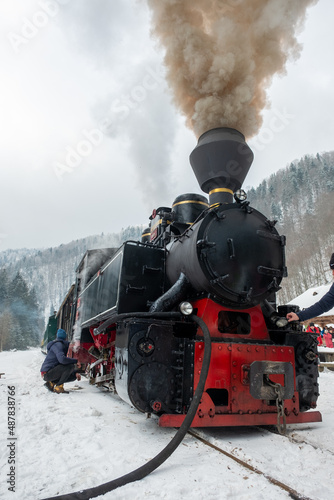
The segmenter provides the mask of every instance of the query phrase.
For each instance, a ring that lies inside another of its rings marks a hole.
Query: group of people
[[[310,323],[310,324],[306,330],[306,332],[313,333],[317,335],[317,338],[318,346],[333,348],[334,347],[333,342],[334,329],[331,327],[325,326],[322,330],[318,327],[313,324],[315,323]]]

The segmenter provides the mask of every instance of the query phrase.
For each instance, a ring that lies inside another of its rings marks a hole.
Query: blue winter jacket
[[[47,354],[45,359],[41,367],[41,372],[46,372],[53,368],[59,364],[64,364],[62,365],[71,364],[76,364],[78,360],[74,358],[71,358],[66,356],[69,346],[69,342],[65,340],[57,339],[56,340],[49,342],[47,346]]]
[[[302,311],[297,313],[300,321],[305,321],[311,318],[317,317],[334,307],[334,285],[333,283],[328,292],[317,302],[313,305],[307,308]]]

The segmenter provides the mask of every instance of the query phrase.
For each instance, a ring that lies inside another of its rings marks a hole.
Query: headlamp
[[[193,307],[192,304],[186,301],[185,301],[181,303],[179,307],[180,310],[183,315],[187,316],[191,315],[193,311]]]
[[[247,197],[247,196],[246,192],[242,189],[238,189],[234,194],[234,198],[238,204],[239,203],[246,201]]]

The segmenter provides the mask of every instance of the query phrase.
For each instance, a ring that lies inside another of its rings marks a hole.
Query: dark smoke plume
[[[238,129],[248,138],[254,136],[260,129],[262,122],[261,112],[267,105],[266,91],[274,74],[284,74],[287,61],[298,59],[301,49],[296,37],[303,27],[307,8],[317,3],[317,0],[147,0],[152,12],[153,32],[160,40],[166,51],[165,60],[168,82],[173,91],[175,103],[186,117],[188,126],[193,129],[197,136],[212,128],[225,126]]]

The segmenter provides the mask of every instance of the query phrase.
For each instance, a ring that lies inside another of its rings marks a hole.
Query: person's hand
[[[76,378],[79,382],[81,379],[81,375],[78,373],[76,373]]]
[[[286,317],[287,318],[289,322],[294,321],[299,321],[299,318],[297,314],[293,312],[291,312],[287,314]]]

